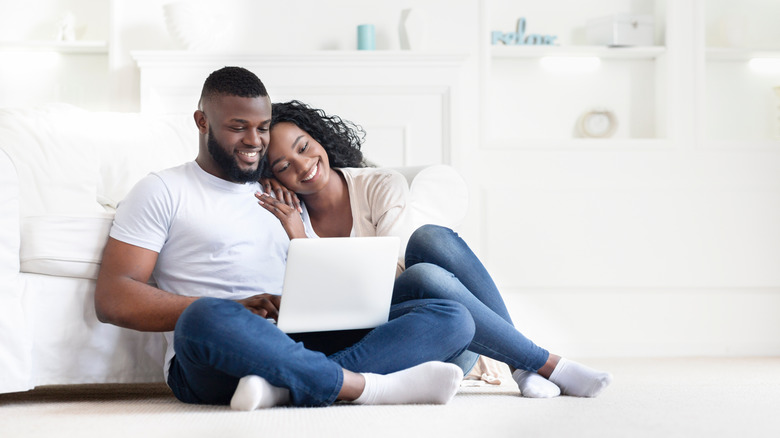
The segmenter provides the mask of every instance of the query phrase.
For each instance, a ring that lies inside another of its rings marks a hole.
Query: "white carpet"
[[[453,401],[445,406],[357,406],[341,404],[326,408],[277,408],[248,413],[234,412],[225,407],[185,405],[176,401],[164,385],[108,385],[48,387],[25,393],[0,394],[0,434],[4,437],[137,437],[378,437],[596,437],[727,437],[780,436],[780,358],[697,359],[603,359],[582,361],[589,365],[611,371],[615,377],[613,384],[597,399],[584,399],[568,397],[540,400],[521,398],[513,383],[500,386],[463,387]]]

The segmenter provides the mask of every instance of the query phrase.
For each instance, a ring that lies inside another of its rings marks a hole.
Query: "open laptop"
[[[281,303],[276,327],[286,333],[294,333],[372,328],[387,322],[391,302],[400,242],[398,237],[324,238],[292,239],[289,247]]]

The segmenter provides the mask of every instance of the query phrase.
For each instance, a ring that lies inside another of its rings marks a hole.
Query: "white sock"
[[[250,411],[260,408],[266,408],[289,402],[289,390],[285,388],[275,387],[261,377],[254,375],[249,375],[240,379],[231,401],[230,405],[233,410]]]
[[[549,380],[559,386],[563,394],[572,396],[585,397],[595,397],[612,382],[612,376],[610,373],[598,371],[573,361],[561,358],[551,375]]]
[[[463,372],[457,365],[441,362],[427,362],[417,366],[386,375],[367,373],[362,373],[366,382],[363,393],[353,402],[359,404],[375,405],[392,404],[445,404],[451,400],[456,393],[463,378]]]
[[[532,398],[549,398],[559,396],[561,392],[560,388],[554,383],[535,372],[517,369],[511,374],[518,386],[521,392],[522,396]]]

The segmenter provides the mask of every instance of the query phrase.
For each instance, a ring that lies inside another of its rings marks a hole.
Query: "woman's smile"
[[[319,172],[319,160],[305,177],[303,178],[301,182],[305,183],[313,179]]]

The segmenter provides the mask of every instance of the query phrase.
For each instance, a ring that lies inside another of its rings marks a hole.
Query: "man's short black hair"
[[[261,80],[253,73],[245,68],[228,66],[215,71],[210,74],[204,83],[198,107],[202,106],[204,101],[218,95],[226,95],[251,98],[268,96],[267,90]]]

